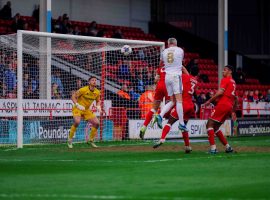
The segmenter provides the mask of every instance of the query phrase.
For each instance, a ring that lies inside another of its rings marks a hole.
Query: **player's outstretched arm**
[[[189,73],[185,67],[183,66],[182,65],[182,70],[183,74],[185,74],[189,75]]]
[[[213,97],[209,99],[209,100],[204,103],[205,106],[209,105],[211,103],[216,100],[216,99],[224,94],[224,90],[225,89],[221,88],[215,93],[217,94],[213,95]]]

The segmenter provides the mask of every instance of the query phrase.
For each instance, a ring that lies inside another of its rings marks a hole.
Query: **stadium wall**
[[[52,17],[57,18],[65,13],[67,13],[71,20],[81,21],[85,21],[90,22],[95,20],[98,23],[105,24],[118,25],[125,26],[138,27],[142,28],[145,32],[148,32],[148,23],[151,17],[150,12],[150,0],[98,0],[100,1],[92,0],[58,0],[56,1],[52,0]],[[31,16],[35,5],[39,4],[39,0],[28,0],[26,1],[10,0],[12,5],[12,13],[13,17],[18,11],[22,15],[27,16]],[[0,6],[3,7],[8,0],[2,0]]]
[[[244,54],[269,54],[270,50],[270,39],[269,35],[270,29],[269,23],[270,17],[269,11],[270,7],[269,1],[265,0],[258,1],[254,0],[240,0],[236,1],[228,1],[228,8],[229,16],[228,20],[229,40],[229,49],[240,52]],[[164,1],[164,21],[172,24],[184,30],[215,43],[218,43],[218,1],[206,0],[203,1],[199,0],[172,0],[170,1]]]

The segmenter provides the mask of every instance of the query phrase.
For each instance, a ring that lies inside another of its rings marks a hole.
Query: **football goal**
[[[17,34],[5,35],[0,35],[0,63],[1,67],[0,76],[1,80],[0,101],[0,145],[15,145],[19,148],[26,144],[49,144],[66,142],[70,128],[73,123],[71,95],[82,87],[88,85],[88,79],[93,76],[97,78],[97,87],[101,93],[101,106],[104,112],[98,113],[94,101],[90,108],[100,120],[100,127],[95,141],[106,141],[139,139],[139,129],[153,100],[154,80],[155,72],[159,65],[161,52],[164,48],[164,42],[117,39],[68,35],[27,31],[18,31]],[[73,142],[84,142],[88,137],[91,126],[83,117],[75,135]]]

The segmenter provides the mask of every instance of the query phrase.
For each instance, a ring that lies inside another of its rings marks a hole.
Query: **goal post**
[[[50,33],[27,31],[19,31],[15,34],[0,36],[0,59],[5,68],[1,78],[4,88],[0,97],[0,121],[2,125],[0,137],[0,145],[17,145],[18,148],[22,148],[24,144],[46,144],[66,142],[70,128],[73,122],[71,94],[81,87],[86,86],[89,76],[97,77],[97,88],[101,90],[101,104],[105,111],[103,114],[97,113],[95,103],[91,106],[92,111],[100,118],[100,126],[96,140],[108,141],[121,140],[139,139],[138,126],[142,124],[145,106],[141,106],[142,103],[150,104],[153,99],[153,88],[155,71],[159,65],[161,52],[165,46],[164,42],[119,39],[69,35]],[[83,118],[76,132],[74,142],[84,142],[91,127]],[[7,78],[8,74],[16,74],[16,87],[9,89],[10,83]],[[148,102],[141,102],[140,97],[150,89]],[[130,46],[132,50],[129,54],[120,52],[124,45]],[[136,123],[137,129],[132,130]]]
[[[23,70],[22,66],[23,60],[23,49],[22,42],[23,40],[21,31],[20,30],[17,34],[17,146],[18,148],[22,148],[23,146]]]

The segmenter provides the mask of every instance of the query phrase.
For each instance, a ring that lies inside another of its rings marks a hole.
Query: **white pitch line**
[[[3,198],[48,198],[63,199],[67,199],[65,198],[72,199],[127,199],[127,198],[123,196],[107,195],[77,195],[59,194],[6,194],[2,193],[4,194],[0,194],[0,197]]]
[[[153,160],[148,160],[142,162],[151,163],[162,162],[175,161],[180,161],[184,159],[180,158],[178,159],[167,159]]]
[[[172,197],[166,197],[154,196],[150,197],[138,196],[133,196],[104,195],[79,195],[69,194],[71,195],[65,194],[28,194],[22,193],[18,194],[14,193],[12,194],[0,193],[0,198],[6,199],[15,198],[32,198],[39,199],[43,198],[60,199],[100,199],[110,200],[119,199],[136,200],[138,199],[153,200],[182,200],[199,199],[203,200],[209,198],[197,197],[199,198],[193,197],[176,197],[178,196]],[[227,199],[233,200],[237,200],[237,198],[220,198],[218,199],[225,200],[229,200]]]
[[[19,149],[15,147],[14,147],[12,148],[5,149],[2,151],[15,151]]]
[[[95,163],[93,162],[100,163],[151,163],[164,162],[181,161],[190,160],[209,159],[223,158],[232,157],[247,157],[250,155],[246,154],[241,154],[233,155],[229,154],[231,155],[211,155],[204,157],[188,157],[190,158],[185,157],[181,158],[163,159],[159,159],[155,160],[156,159],[150,160],[79,160],[81,159],[76,160],[68,159],[69,160],[62,159],[56,160],[58,159],[51,159],[35,160],[31,160],[13,159],[0,159],[0,162],[31,162],[35,161],[40,162],[88,162]]]
[[[152,142],[143,142],[145,143],[131,144],[116,144],[114,145],[102,146],[102,148],[107,147],[112,147],[127,146],[139,146],[152,144]]]
[[[200,197],[181,197],[177,196],[171,197],[167,197],[153,196],[149,197],[139,196],[133,196],[103,195],[89,195],[59,194],[28,194],[22,193],[18,194],[14,193],[12,194],[0,193],[0,198],[6,199],[15,198],[32,198],[39,199],[43,198],[60,199],[98,199],[113,200],[117,199],[134,200],[140,199],[143,200],[188,200],[195,199],[206,200],[210,198],[206,197],[208,198]],[[225,198],[219,197],[220,200],[238,200],[238,198],[234,198],[230,197],[231,198]],[[260,198],[257,200],[264,200],[264,198]]]
[[[112,147],[127,146],[143,146],[153,144],[153,142],[140,142],[142,143],[126,144],[114,144],[116,145],[112,144],[113,145],[100,146],[100,148],[108,148]],[[44,150],[48,149],[52,150],[52,148],[50,147],[30,147],[32,148],[27,148],[27,151],[32,150],[42,149]],[[3,148],[3,151],[9,151],[18,150],[18,148],[16,147],[12,147],[10,148]],[[83,144],[80,142],[74,142],[74,144]],[[34,146],[32,145],[24,145],[27,146]],[[103,144],[101,143],[96,143],[99,144]],[[45,145],[44,143],[43,145]]]

